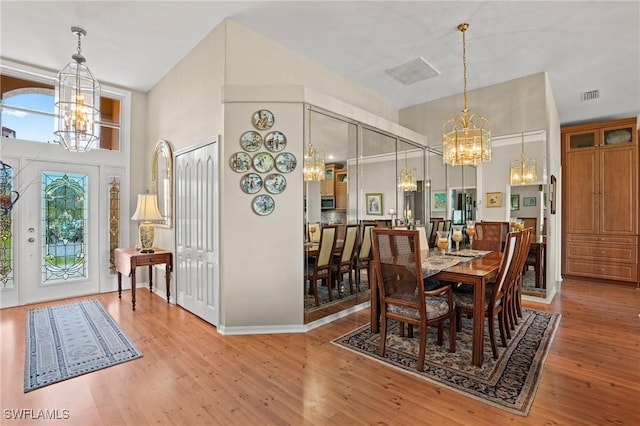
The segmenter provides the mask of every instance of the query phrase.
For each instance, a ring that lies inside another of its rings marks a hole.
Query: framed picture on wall
[[[511,211],[515,211],[520,209],[520,195],[518,194],[513,194],[511,195],[510,204],[510,209]]]
[[[532,206],[536,206],[536,197],[523,197],[523,206],[528,207]]]
[[[442,190],[437,191],[432,191],[431,210],[434,211],[446,211],[447,204],[446,191]]]
[[[489,192],[487,193],[486,194],[486,207],[490,208],[501,207],[502,207],[502,192]]]
[[[367,193],[365,201],[366,203],[366,211],[367,215],[382,215],[383,208],[382,203],[382,193]]]

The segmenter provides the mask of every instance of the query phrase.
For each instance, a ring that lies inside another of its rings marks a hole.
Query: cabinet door
[[[566,225],[568,233],[598,233],[598,207],[599,195],[598,182],[599,178],[598,169],[598,154],[596,150],[583,149],[570,152],[566,154],[566,164],[564,170],[566,174],[565,198],[569,202],[563,209],[567,216]]]
[[[569,132],[564,134],[565,150],[568,152],[576,150],[581,150],[586,149],[593,148],[597,147],[600,143],[600,132],[597,128],[592,130]]]
[[[637,201],[638,193],[637,183],[636,146],[626,146],[615,148],[602,149],[599,153],[600,167],[599,177],[600,183],[600,232],[618,234],[635,234],[638,208]]]

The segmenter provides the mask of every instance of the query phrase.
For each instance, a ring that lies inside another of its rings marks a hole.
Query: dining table
[[[484,321],[485,293],[487,284],[498,275],[501,262],[501,252],[479,252],[477,257],[468,257],[456,262],[451,262],[451,266],[445,263],[442,269],[436,268],[427,268],[424,263],[429,261],[423,261],[423,278],[432,277],[438,280],[472,285],[474,290],[472,356],[472,364],[476,366],[482,366],[484,347]],[[380,309],[378,288],[376,283],[371,284],[371,332],[379,333]],[[429,257],[437,256],[433,254]]]

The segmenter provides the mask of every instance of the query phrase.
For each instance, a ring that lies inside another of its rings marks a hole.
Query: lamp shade
[[[137,207],[135,212],[131,219],[139,221],[159,221],[164,219],[158,209],[157,196],[156,194],[138,194],[138,200]]]

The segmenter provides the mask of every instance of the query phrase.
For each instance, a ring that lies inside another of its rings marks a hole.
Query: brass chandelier
[[[86,31],[78,27],[72,27],[71,31],[78,37],[77,48],[77,53],[72,55],[73,60],[60,71],[55,82],[55,109],[54,134],[58,136],[59,142],[65,149],[75,152],[85,152],[93,148],[100,139],[100,107],[101,91],[100,84],[94,77],[85,64],[86,59],[81,53],[81,38],[86,35]]]
[[[405,165],[398,178],[398,190],[402,192],[411,192],[417,190],[417,183],[416,174],[414,170],[409,168],[407,164],[407,154],[405,150]]]
[[[309,109],[309,118],[308,122],[309,130],[309,136],[307,149],[304,156],[303,167],[303,177],[304,181],[321,181],[325,179],[325,164],[323,152],[314,148],[311,142],[311,109]]]
[[[535,158],[525,156],[524,145],[524,133],[522,133],[521,152],[521,158],[511,161],[510,170],[510,182],[512,185],[523,184],[530,184],[537,181],[537,166]]]
[[[466,42],[465,33],[469,26],[469,23],[461,23],[457,28],[462,33],[463,49],[464,89],[463,93],[464,103],[462,114],[446,122],[442,127],[443,160],[444,164],[457,165],[475,165],[479,163],[491,161],[491,124],[485,117],[475,114],[469,115],[469,110],[467,106],[467,77],[466,54]]]

